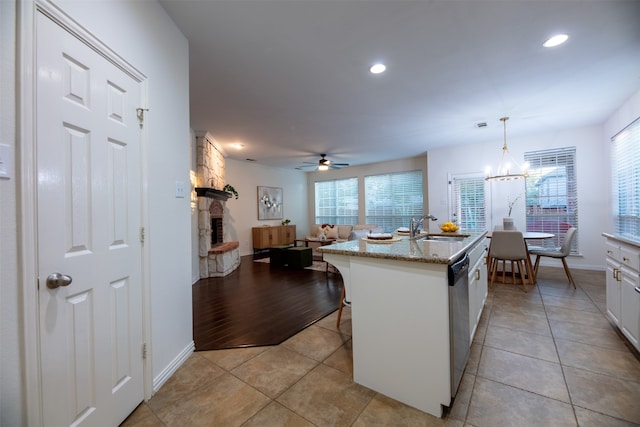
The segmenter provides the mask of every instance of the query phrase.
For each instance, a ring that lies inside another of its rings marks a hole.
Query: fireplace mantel
[[[220,190],[212,188],[196,187],[195,190],[198,197],[205,197],[225,201],[229,199],[233,195],[225,191]]]

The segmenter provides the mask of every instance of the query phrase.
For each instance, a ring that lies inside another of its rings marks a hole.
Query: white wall
[[[525,151],[531,151],[576,146],[577,169],[579,248],[581,257],[571,257],[569,261],[571,266],[589,269],[604,269],[604,260],[603,255],[604,241],[601,236],[610,215],[610,208],[606,202],[609,190],[606,165],[608,161],[604,149],[606,141],[603,137],[603,130],[601,125],[583,128],[543,133],[520,138],[508,138],[508,146],[515,159],[523,161]],[[440,217],[450,217],[447,206],[448,196],[447,178],[449,174],[478,172],[483,173],[487,165],[495,167],[501,153],[502,140],[496,140],[484,144],[464,145],[429,151],[430,204],[433,212]],[[524,191],[524,180],[504,182],[495,182],[491,184],[490,194],[491,200],[488,214],[492,222],[488,228],[501,223],[503,217],[507,216],[507,197],[513,198]],[[524,201],[521,197],[512,214],[518,229],[526,227]],[[550,261],[546,261],[550,265],[555,265]]]
[[[152,342],[150,354],[154,381],[175,366],[176,358],[192,347],[192,320],[189,198],[178,199],[174,197],[175,181],[189,182],[189,110],[188,87],[188,42],[156,1],[89,1],[61,0],[50,2],[67,14],[147,76],[148,104],[149,111],[145,116],[148,144],[144,157],[147,165],[146,180],[148,219],[146,226],[147,271],[151,294]],[[20,193],[19,179],[0,180],[0,269],[2,281],[0,344],[1,375],[0,380],[1,405],[0,425],[26,425],[25,403],[24,362],[26,358],[20,341],[25,329],[22,318],[18,318],[22,289],[30,285],[30,281],[22,282],[18,275],[19,265],[17,246],[20,214],[15,195]],[[9,143],[17,154],[21,147],[16,143],[15,76],[26,78],[27,74],[19,74],[15,61],[16,37],[23,29],[15,29],[15,22],[22,23],[13,1],[0,1],[2,48],[2,63],[0,67],[1,143]],[[33,0],[18,3],[27,10],[34,7]]]
[[[15,163],[13,164],[14,176],[10,179],[0,179],[0,426],[17,426],[24,425],[24,387],[21,383],[22,376],[20,340],[22,331],[20,324],[20,284],[18,280],[16,188]],[[17,4],[13,1],[0,1],[0,144],[10,145],[12,153],[16,154],[16,118],[15,103],[16,99],[15,74],[16,53],[14,49],[16,31],[15,8]]]

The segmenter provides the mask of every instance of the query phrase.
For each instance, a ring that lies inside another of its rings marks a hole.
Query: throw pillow
[[[326,227],[325,228],[326,238],[329,239],[338,239],[338,227],[334,225],[332,227],[331,225]]]

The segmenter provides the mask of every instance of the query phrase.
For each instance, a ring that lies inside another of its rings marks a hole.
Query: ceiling
[[[420,155],[436,147],[496,141],[498,151],[503,138],[501,116],[509,116],[506,133],[509,138],[603,123],[626,100],[640,89],[640,1],[480,0],[161,0],[162,5],[190,42],[190,117],[193,130],[210,132],[232,159],[251,159],[266,166],[293,169],[308,162],[317,163],[321,152],[331,161],[357,165]],[[571,36],[564,45],[545,49],[541,43],[558,32]],[[379,60],[385,63],[388,71],[379,75],[369,74],[368,67]],[[480,122],[488,123],[483,129],[475,125]],[[243,144],[239,151],[232,144]]]

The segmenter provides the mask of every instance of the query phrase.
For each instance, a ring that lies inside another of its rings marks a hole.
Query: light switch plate
[[[11,146],[4,144],[0,144],[0,179],[11,179],[13,172],[12,167],[13,161],[11,153]]]
[[[175,188],[175,197],[178,198],[184,198],[185,196],[185,185],[183,181],[176,181]]]

